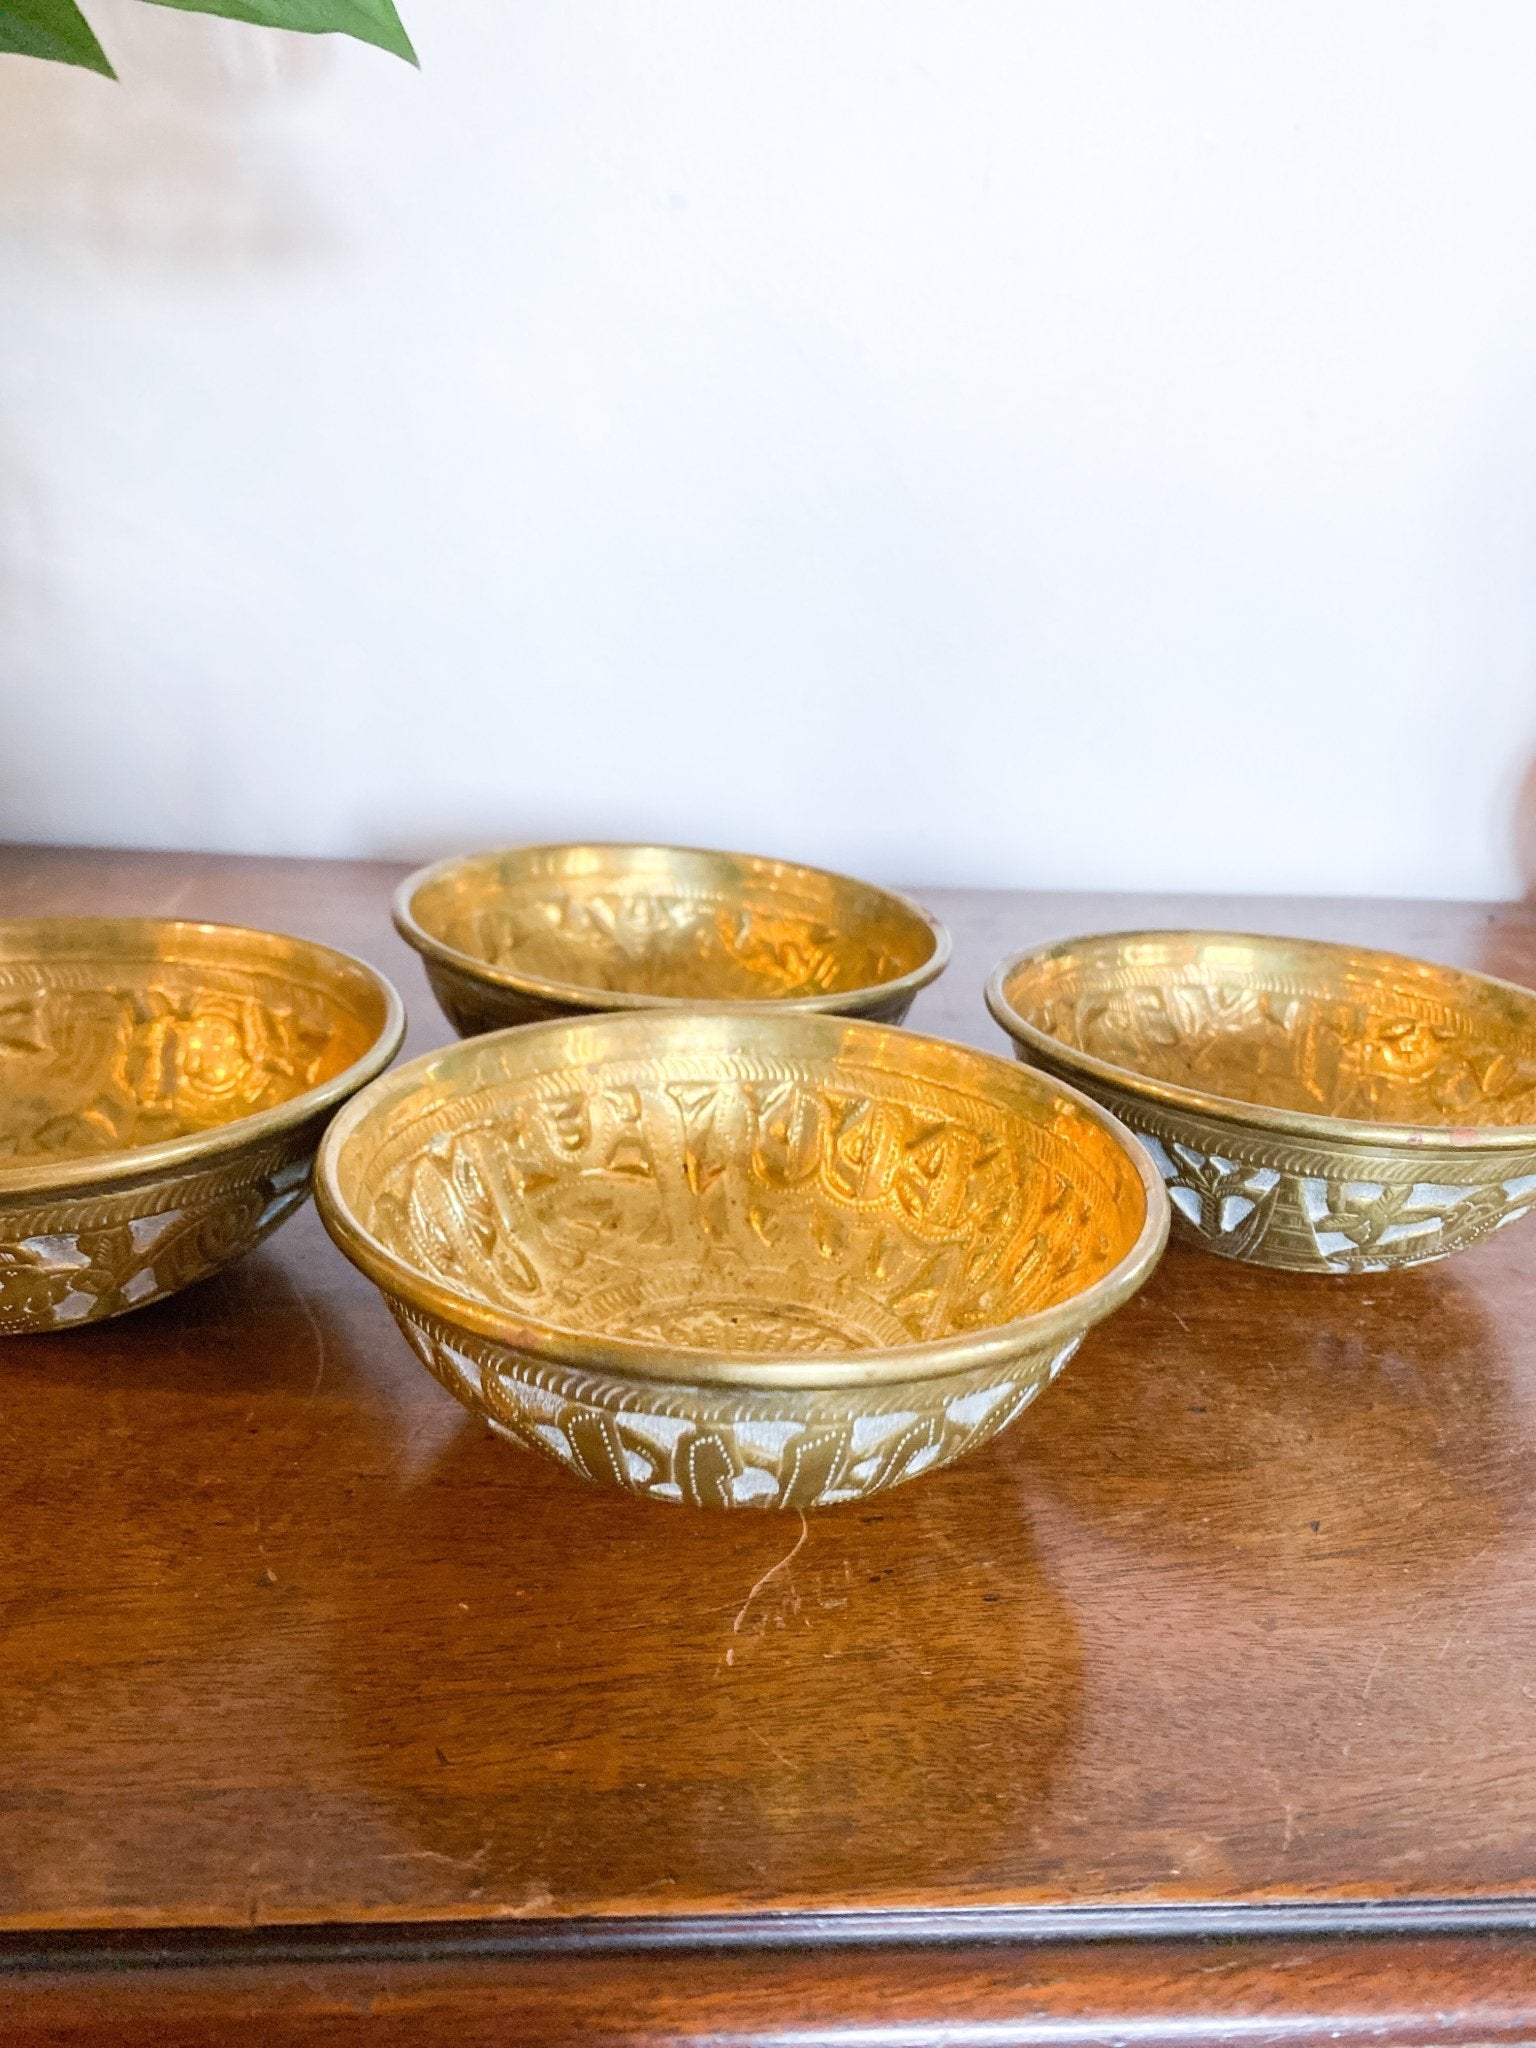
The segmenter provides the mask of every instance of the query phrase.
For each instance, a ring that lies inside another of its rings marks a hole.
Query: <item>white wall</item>
[[[375,52],[94,0],[122,85],[0,58],[0,833],[15,837],[304,851],[420,852],[510,837],[642,833],[797,852],[894,879],[1507,894],[1520,890],[1516,806],[1536,736],[1536,7],[1500,0],[546,0],[400,0],[424,59],[420,76]]]

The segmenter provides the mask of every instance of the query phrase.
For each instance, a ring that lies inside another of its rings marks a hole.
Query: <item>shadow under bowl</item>
[[[1051,1381],[1089,1327],[1128,1300],[1156,1265],[1169,1229],[1166,1196],[1144,1150],[1077,1091],[982,1052],[861,1022],[795,1012],[697,1010],[550,1023],[475,1039],[408,1064],[358,1096],[327,1133],[315,1170],[320,1215],[341,1249],[378,1286],[427,1369],[498,1432],[582,1475],[653,1499],[707,1505],[805,1508],[855,1500],[943,1465],[998,1433]]]
[[[313,942],[236,927],[154,919],[60,918],[0,922],[0,1335],[66,1330],[150,1303],[208,1275],[251,1248],[304,1201],[319,1138],[337,1106],[382,1071],[397,1051],[405,1029],[401,1001],[387,981],[357,959]]]
[[[1010,957],[990,977],[986,1000],[1021,1058],[1086,1090],[1142,1138],[1169,1189],[1177,1232],[1208,1251],[1262,1265],[1318,1273],[1377,1272],[1427,1263],[1484,1239],[1536,1206],[1536,994],[1491,977],[1380,951],[1319,941],[1200,931],[1141,931],[1071,938]]]
[[[753,855],[635,844],[571,844],[512,848],[449,860],[412,874],[398,890],[393,911],[398,931],[419,953],[443,1010],[461,1036],[586,1013],[740,1003],[843,1014],[899,1024],[918,991],[941,974],[949,956],[949,936],[936,920],[902,896],[829,872]]]

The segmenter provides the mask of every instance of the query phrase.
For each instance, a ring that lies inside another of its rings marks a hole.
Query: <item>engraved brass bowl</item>
[[[380,1072],[398,1051],[405,1023],[399,998],[382,976],[346,955],[312,942],[234,927],[150,919],[63,918],[0,922],[0,1335],[68,1329],[150,1303],[218,1269],[260,1241],[305,1199],[320,1133],[337,1105]]]
[[[759,856],[647,845],[575,844],[523,847],[448,860],[409,876],[397,892],[393,914],[400,934],[421,954],[435,994],[454,1028],[465,1036],[518,1024],[615,1010],[772,1003],[776,1008],[823,1011],[899,1024],[918,991],[941,974],[949,956],[949,935],[928,913],[899,895],[829,872]]]
[[[998,967],[988,985],[988,1004],[1022,1058],[1085,1089],[1140,1136],[1168,1186],[1177,1233],[1209,1251],[1258,1264],[1317,1273],[1377,1272],[1427,1263],[1484,1239],[1536,1205],[1536,994],[1488,976],[1349,945],[1217,932],[1145,931],[1074,938],[1019,954]]]
[[[426,1369],[502,1435],[585,1476],[658,1501],[805,1509],[861,1498],[945,1464],[998,1433],[1051,1381],[1091,1325],[1121,1305],[1149,1276],[1167,1239],[1167,1197],[1142,1148],[1077,1091],[984,1053],[878,1026],[814,1014],[704,1010],[552,1022],[470,1040],[409,1064],[371,1086],[341,1113],[322,1143],[315,1175],[320,1214],[342,1251],[377,1284]]]

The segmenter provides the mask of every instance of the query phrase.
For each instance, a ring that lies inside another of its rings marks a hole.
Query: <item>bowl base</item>
[[[488,1339],[469,1336],[392,1300],[389,1305],[414,1351],[433,1376],[504,1439],[560,1464],[579,1477],[660,1502],[701,1507],[809,1510],[854,1502],[948,1464],[1007,1428],[1065,1366],[1079,1340],[957,1377],[883,1389],[725,1391],[685,1385],[686,1357],[678,1358],[679,1383],[638,1382],[533,1358]]]

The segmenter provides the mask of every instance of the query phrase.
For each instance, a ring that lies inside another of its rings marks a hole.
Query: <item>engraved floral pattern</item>
[[[159,964],[152,980],[146,965],[111,982],[94,969],[73,985],[56,970],[48,979],[25,967],[0,967],[0,1163],[13,1164],[124,1150],[209,1129],[292,1098],[346,1065],[367,1047],[362,1025],[317,991],[284,986],[252,990],[249,978],[206,969],[181,977]]]
[[[1536,1035],[1494,1012],[1497,998],[1449,970],[1424,969],[1420,977],[1360,974],[1353,989],[1319,992],[1255,964],[1228,979],[1190,979],[1162,960],[1107,970],[1097,966],[1090,941],[1083,955],[1043,963],[1029,988],[1017,990],[1030,1022],[1061,1042],[1155,1079],[1279,1108],[1362,1120],[1425,1124],[1536,1124]]]
[[[1262,1255],[1264,1262],[1302,1270],[1348,1273],[1381,1271],[1436,1260],[1492,1235],[1536,1207],[1536,1159],[1522,1155],[1451,1155],[1436,1166],[1440,1178],[1405,1178],[1400,1162],[1363,1155],[1356,1177],[1340,1178],[1321,1155],[1310,1156],[1296,1146],[1256,1139],[1246,1146],[1227,1132],[1219,1140],[1226,1150],[1202,1152],[1167,1124],[1153,1130],[1143,1106],[1117,1099],[1113,1105],[1147,1146],[1168,1188],[1177,1230],[1210,1250],[1239,1259]]]
[[[831,1085],[790,1062],[743,1057],[690,1072],[683,1065],[621,1059],[594,1075],[560,1072],[433,1110],[430,1138],[411,1123],[381,1139],[366,1221],[378,1236],[425,1272],[490,1303],[514,1304],[551,1325],[719,1351],[846,1349],[908,1344],[995,1326],[1061,1301],[1111,1270],[1137,1235],[1146,1209],[1140,1179],[1118,1143],[1069,1103],[1035,1123],[958,1090],[926,1086],[888,1071],[847,1069]]]
[[[395,1315],[420,1359],[439,1381],[512,1442],[586,1479],[659,1501],[705,1507],[820,1508],[856,1501],[951,1462],[1007,1427],[1065,1365],[1076,1344],[1014,1358],[996,1371],[906,1389],[881,1413],[834,1390],[812,1393],[676,1392],[539,1361],[484,1339],[466,1337],[394,1301]]]
[[[448,942],[475,957],[541,979],[603,990],[755,1000],[814,995],[869,986],[905,971],[910,964],[879,943],[857,945],[815,911],[798,912],[773,896],[758,903],[716,896],[640,889],[555,889],[545,884],[464,916],[444,931]]]
[[[174,1184],[153,1199],[170,1203],[149,1214],[130,1214],[133,1197],[50,1203],[48,1210],[0,1207],[0,1335],[97,1321],[153,1301],[211,1273],[254,1246],[303,1202],[309,1192],[309,1150],[253,1177],[249,1166],[232,1169],[228,1177],[201,1175],[188,1186],[185,1204],[177,1204]]]

